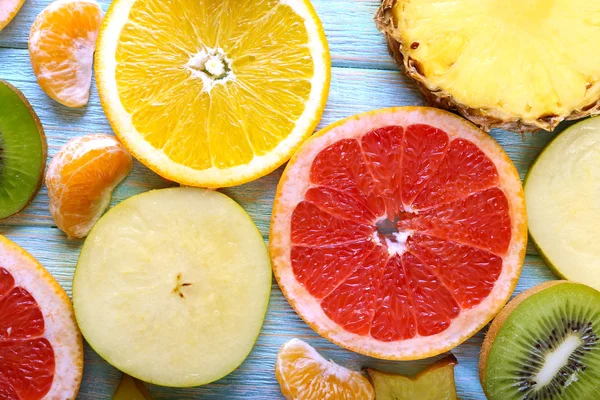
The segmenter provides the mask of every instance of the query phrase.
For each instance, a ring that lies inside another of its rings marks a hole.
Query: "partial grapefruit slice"
[[[12,20],[17,14],[21,8],[25,0],[3,0],[0,4],[0,31],[9,24]]]
[[[276,195],[271,226],[270,245],[274,273],[283,292],[300,316],[317,332],[337,344],[362,354],[385,359],[421,359],[447,351],[466,340],[492,319],[510,297],[518,279],[525,253],[527,231],[523,189],[516,169],[502,148],[488,135],[463,119],[447,112],[429,108],[410,107],[381,110],[356,116],[332,125],[311,138],[293,157],[282,176]]]
[[[81,336],[76,325],[72,307],[68,296],[52,276],[27,252],[0,234],[0,398],[36,400],[41,399],[75,399],[81,381],[83,369],[83,352]]]

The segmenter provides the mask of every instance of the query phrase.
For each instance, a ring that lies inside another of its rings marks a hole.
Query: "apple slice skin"
[[[153,400],[151,394],[142,382],[124,373],[117,390],[113,396],[112,400]]]
[[[382,372],[371,369],[366,370],[375,389],[376,393],[376,400],[414,400],[418,399],[437,400],[457,400],[454,376],[454,367],[458,363],[456,358],[452,354],[441,359],[429,366],[414,377],[408,377],[404,375]]]
[[[3,145],[9,146],[16,145],[28,147],[21,152],[34,164],[33,168],[23,171],[24,175],[31,174],[32,178],[25,177],[22,182],[10,182],[14,185],[18,184],[21,189],[25,191],[25,196],[16,204],[8,205],[0,201],[0,219],[6,218],[21,211],[32,202],[42,185],[46,166],[47,150],[47,142],[41,122],[27,99],[20,90],[0,78],[0,185],[4,183],[6,179],[3,175],[4,162],[3,158]],[[17,121],[23,124],[23,128],[16,131],[10,132],[13,136],[7,144],[6,136],[1,130],[11,129],[9,125]],[[23,138],[16,135],[26,131],[32,132],[37,131],[37,135],[32,135],[26,138],[29,142],[23,143]]]

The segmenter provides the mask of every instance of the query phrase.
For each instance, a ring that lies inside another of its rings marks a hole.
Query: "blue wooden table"
[[[311,0],[323,23],[330,44],[332,57],[332,78],[330,95],[325,113],[319,128],[356,113],[384,107],[407,105],[423,105],[424,101],[411,81],[401,74],[388,55],[382,35],[377,31],[372,19],[380,0]],[[175,389],[148,385],[155,399],[282,399],[274,373],[275,356],[280,346],[289,339],[296,337],[307,341],[326,357],[352,369],[371,368],[413,374],[436,359],[413,362],[389,362],[364,357],[342,349],[315,334],[293,311],[274,282],[268,313],[259,339],[251,354],[239,369],[221,380],[207,386],[190,389]],[[20,13],[0,34],[0,76],[23,91],[41,119],[48,139],[50,159],[66,141],[73,137],[90,133],[108,133],[112,131],[99,103],[97,91],[94,83],[89,106],[82,109],[69,109],[49,99],[38,86],[29,62],[27,39],[30,27],[36,16],[52,0],[27,0]],[[47,193],[44,187],[31,206],[19,214],[0,222],[0,232],[27,249],[53,274],[70,295],[71,281],[82,241],[69,239],[55,226],[49,213]],[[240,203],[250,214],[267,242],[270,213],[275,189],[282,169],[249,184],[223,191]],[[122,375],[86,346],[84,376],[78,399],[110,399]],[[455,370],[459,397],[463,399],[484,399],[477,372],[479,350],[486,328],[453,351],[459,362]],[[523,177],[537,154],[554,134],[543,132],[524,138],[511,132],[493,131],[493,135],[508,152]],[[130,176],[114,193],[112,206],[137,193],[172,185],[136,162]],[[548,279],[557,279],[530,245],[516,293]],[[105,12],[111,0],[100,0]]]

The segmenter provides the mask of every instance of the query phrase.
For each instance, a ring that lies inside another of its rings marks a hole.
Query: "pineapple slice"
[[[563,120],[580,118],[600,113],[600,52],[596,49],[600,38],[600,0],[384,0],[375,18],[380,30],[386,34],[389,49],[397,63],[404,66],[409,76],[417,81],[423,93],[432,104],[443,108],[456,110],[485,130],[498,127],[520,132],[534,131],[539,129],[552,130]]]

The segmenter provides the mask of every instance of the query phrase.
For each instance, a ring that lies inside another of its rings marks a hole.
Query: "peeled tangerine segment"
[[[479,366],[483,388],[489,400],[524,400],[535,399],[592,400],[600,398],[600,298],[600,292],[586,285],[565,281],[550,281],[530,289],[516,296],[496,318],[490,327],[482,347]]]
[[[187,387],[205,384],[221,378],[236,369],[250,352],[259,333],[266,312],[271,286],[271,270],[267,249],[259,231],[244,210],[230,198],[218,192],[189,188],[174,188],[152,191],[129,198],[106,213],[93,228],[83,247],[73,280],[73,300],[79,325],[85,338],[95,351],[115,367],[140,380],[164,386]]]
[[[49,208],[53,218],[58,227],[71,238],[84,238],[109,205],[113,190],[128,174],[132,166],[132,157],[122,145],[114,136],[102,134],[92,134],[71,139],[59,150],[50,163],[46,176],[46,184],[48,188]]]
[[[40,86],[51,98],[68,107],[82,107],[88,103],[91,83],[93,59],[96,41],[102,20],[102,10],[99,4],[94,0],[56,0],[49,5],[38,15],[31,28],[28,45],[31,64]]]
[[[419,399],[428,400],[457,400],[454,373],[454,369],[457,362],[456,358],[452,354],[438,361],[431,365],[414,377],[407,377],[402,375],[377,371],[370,369],[366,370],[375,389],[377,400],[415,400]]]
[[[322,357],[312,346],[298,339],[292,339],[283,345],[278,353],[275,368],[275,374],[280,386],[282,393],[287,400],[320,400],[324,399],[341,400],[375,400],[375,393],[371,384],[360,372],[350,370]]]
[[[36,195],[42,183],[46,160],[47,144],[42,126],[35,112],[23,94],[15,87],[0,79],[0,219],[5,218],[18,212],[28,205]]]
[[[541,254],[552,268],[561,276],[567,279],[584,283],[600,290],[600,225],[598,221],[598,185],[600,181],[600,118],[592,118],[577,124],[564,131],[544,149],[528,173],[525,186],[529,227],[531,238]]]

